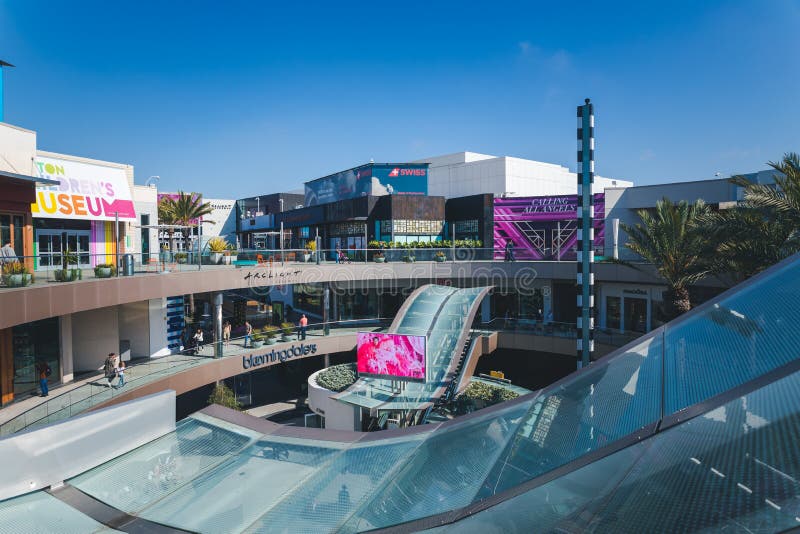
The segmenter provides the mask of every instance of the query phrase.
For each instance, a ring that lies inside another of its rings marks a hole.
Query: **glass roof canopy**
[[[737,531],[779,531],[800,525],[800,349],[800,260],[795,257],[604,359],[539,392],[447,423],[420,426],[410,431],[343,435],[308,429],[254,431],[201,412],[181,422],[176,431],[66,482],[117,509],[155,522],[196,532],[356,532],[402,524],[403,529],[467,532],[553,530],[610,532],[625,531],[707,531],[728,528]],[[0,503],[0,532],[10,524],[1,512],[30,495]]]
[[[343,402],[366,408],[390,411],[423,409],[435,402],[442,393],[442,388],[446,386],[453,364],[453,360],[461,355],[463,347],[459,345],[459,339],[464,339],[468,335],[474,313],[489,289],[484,287],[461,289],[436,285],[430,285],[417,292],[401,317],[396,320],[389,332],[427,337],[427,375],[425,383],[403,382],[400,389],[392,380],[362,377],[348,389],[333,397]]]

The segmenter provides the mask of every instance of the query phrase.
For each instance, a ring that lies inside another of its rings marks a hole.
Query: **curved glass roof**
[[[800,261],[797,256],[652,333],[628,347],[539,392],[447,423],[426,425],[409,430],[350,434],[275,426],[256,431],[223,420],[228,412],[208,410],[181,421],[176,431],[67,482],[78,489],[120,510],[159,523],[197,532],[356,532],[402,524],[406,530],[456,530],[460,532],[555,530],[608,532],[707,531],[728,527],[737,531],[774,531],[800,526],[800,347]]]

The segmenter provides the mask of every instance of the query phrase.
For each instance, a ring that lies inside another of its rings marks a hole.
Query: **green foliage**
[[[356,365],[351,363],[349,364],[335,365],[324,370],[317,374],[316,379],[318,385],[326,389],[336,392],[342,392],[355,382],[357,378],[356,373]]]
[[[290,322],[282,322],[280,326],[283,334],[288,336],[293,334],[294,332],[294,324]]]
[[[175,260],[178,261],[186,261],[188,258],[188,254],[184,252],[179,252],[174,254]]]
[[[264,336],[262,334],[263,330],[261,329],[253,329],[251,337],[252,341],[257,342],[262,341],[264,340]]]
[[[269,326],[265,326],[262,330],[262,333],[268,338],[273,338],[277,337],[280,331],[281,330],[277,327],[272,325],[267,325]]]
[[[116,266],[112,264],[108,263],[98,264],[94,269],[95,274],[97,277],[101,277],[100,273],[101,269],[110,269],[111,273],[111,276],[116,276],[117,270]]]
[[[460,397],[462,396],[471,401],[482,401],[487,406],[510,400],[516,398],[520,395],[513,391],[503,387],[476,381],[472,381]]]
[[[208,404],[215,404],[235,410],[241,411],[242,405],[237,401],[233,391],[225,385],[225,383],[220,381],[216,385],[211,395],[208,400]]]
[[[667,282],[669,295],[666,313],[669,318],[690,310],[688,287],[712,272],[708,259],[709,247],[707,236],[702,227],[702,222],[710,212],[709,207],[700,199],[691,204],[685,201],[674,203],[666,197],[656,203],[655,210],[639,210],[638,214],[641,222],[634,225],[620,224],[629,237],[627,244],[629,249],[654,265],[658,273]]]
[[[795,153],[787,153],[780,162],[769,162],[770,166],[779,173],[774,176],[775,185],[755,184],[741,176],[733,177],[730,182],[744,189],[743,201],[734,208],[711,214],[704,220],[705,229],[711,241],[717,243],[712,260],[712,269],[719,274],[734,274],[734,281],[740,281],[793,254],[800,251],[800,156]]]

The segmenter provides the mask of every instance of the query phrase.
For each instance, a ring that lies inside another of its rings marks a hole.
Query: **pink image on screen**
[[[358,372],[360,373],[425,380],[425,336],[410,336],[393,334],[367,333],[363,332],[358,334],[357,365]]]

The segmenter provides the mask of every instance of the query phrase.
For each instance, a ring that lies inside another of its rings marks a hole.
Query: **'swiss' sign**
[[[393,168],[388,175],[389,177],[412,176],[426,176],[427,170],[418,168]]]
[[[134,205],[126,174],[124,169],[45,157],[37,157],[35,163],[36,170],[39,177],[58,181],[60,185],[36,187],[36,202],[31,205],[31,212],[35,218],[44,218],[104,220],[113,221],[117,217],[121,220],[136,220]]]
[[[315,354],[318,346],[314,343],[308,344],[301,343],[300,345],[293,345],[285,349],[276,350],[274,349],[268,353],[256,355],[242,356],[242,365],[243,369],[249,369],[278,361],[283,362],[294,357],[306,356],[310,354]]]

